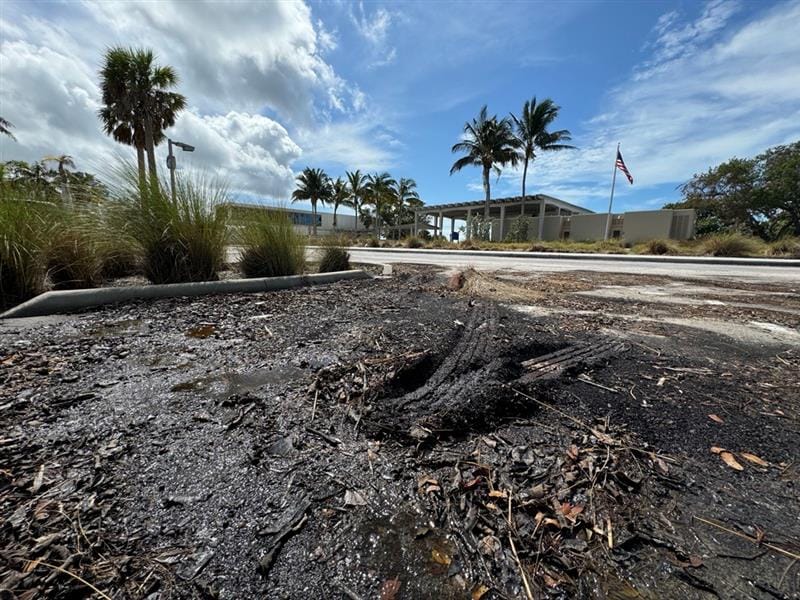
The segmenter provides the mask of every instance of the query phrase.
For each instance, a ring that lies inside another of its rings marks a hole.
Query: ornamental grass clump
[[[713,256],[738,257],[750,256],[758,253],[760,243],[753,238],[737,233],[724,233],[709,236],[703,239],[702,246],[705,254]]]
[[[0,197],[0,309],[5,310],[43,292],[46,280],[46,270],[44,256],[45,245],[50,236],[49,232],[53,227],[53,222],[48,215],[51,208],[49,204],[33,201],[19,197],[9,197],[4,194]]]
[[[666,240],[660,239],[652,239],[645,243],[644,248],[644,253],[654,255],[672,255],[678,253],[677,249],[673,244]]]
[[[178,174],[174,200],[167,182],[149,181],[140,186],[136,168],[125,164],[118,174],[119,183],[114,193],[120,214],[112,220],[124,229],[124,234],[132,240],[139,253],[142,272],[153,284],[208,281],[216,280],[223,264],[228,237],[227,211],[216,209],[228,199],[227,187],[220,181],[196,172],[183,172]]]
[[[240,228],[237,236],[241,251],[239,267],[246,278],[255,278],[293,275],[302,273],[305,266],[305,237],[297,233],[287,213],[281,209],[255,212]]]
[[[322,241],[320,252],[319,273],[345,271],[350,270],[350,254],[341,246],[341,240],[334,236],[330,236]]]

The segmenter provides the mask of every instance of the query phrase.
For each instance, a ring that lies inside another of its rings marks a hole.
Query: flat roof
[[[547,204],[556,205],[581,214],[592,214],[595,212],[590,210],[545,194],[525,195],[525,202],[537,202],[544,198]],[[468,201],[444,204],[424,206],[416,210],[419,212],[438,212],[444,210],[474,208],[481,208],[485,206],[485,200],[476,200],[472,201]],[[496,198],[490,200],[490,207],[521,204],[522,200],[521,196],[514,197]]]

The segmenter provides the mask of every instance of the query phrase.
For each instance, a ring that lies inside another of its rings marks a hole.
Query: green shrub
[[[738,257],[753,255],[757,253],[760,245],[758,241],[751,237],[747,237],[737,233],[724,233],[709,236],[703,239],[702,246],[705,254],[715,256]]]
[[[379,248],[380,246],[380,242],[375,236],[371,236],[367,238],[366,243],[366,247],[375,248]]]
[[[4,194],[0,199],[0,308],[4,310],[24,301],[44,291],[46,272],[44,258],[44,248],[54,221],[48,217],[50,205],[21,198],[9,198]]]
[[[785,236],[768,244],[766,254],[773,256],[782,256],[787,257],[800,258],[800,237]]]
[[[238,241],[242,249],[239,266],[243,274],[249,278],[284,276],[302,273],[305,265],[305,237],[297,233],[287,213],[282,210],[257,212],[242,228],[238,236]]]
[[[319,273],[343,271],[350,270],[349,254],[338,242],[340,241],[335,237],[328,237],[322,241],[321,253],[319,267]]]
[[[513,219],[510,224],[509,231],[506,237],[505,241],[512,242],[524,242],[528,240],[532,224],[533,218],[522,215]]]
[[[134,241],[140,252],[142,273],[155,284],[215,280],[224,260],[225,247],[227,242],[227,212],[215,209],[227,199],[227,188],[221,183],[197,173],[178,173],[175,200],[171,196],[168,184],[162,182],[154,186],[149,185],[139,189],[137,169],[126,166],[121,169],[121,181],[114,193],[125,218],[114,220],[126,224],[126,233]]]
[[[408,248],[420,248],[424,246],[424,242],[419,238],[415,236],[408,236],[405,241],[405,246]]]
[[[667,240],[659,239],[653,239],[645,243],[644,248],[644,253],[654,255],[671,255],[677,253],[677,248]]]

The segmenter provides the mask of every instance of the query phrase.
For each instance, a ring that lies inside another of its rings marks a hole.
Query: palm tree
[[[307,200],[311,202],[312,208],[312,227],[310,228],[313,236],[317,236],[317,203],[320,202],[323,204],[331,199],[332,193],[332,188],[330,179],[322,169],[313,169],[307,166],[297,178],[298,187],[292,194],[292,202]]]
[[[53,162],[57,164],[57,168],[62,188],[61,190],[62,200],[66,202],[71,202],[71,197],[69,192],[68,175],[65,167],[75,168],[73,157],[69,155],[63,154],[65,155],[47,156],[42,159],[42,163]]]
[[[332,182],[331,191],[331,201],[334,207],[333,216],[333,226],[335,230],[337,227],[337,211],[340,205],[341,206],[347,205],[350,195],[347,183],[340,176],[334,181]]]
[[[366,193],[364,203],[372,204],[375,208],[375,231],[376,237],[380,237],[381,225],[381,214],[394,200],[393,187],[397,184],[388,172],[369,174],[366,178]]]
[[[413,208],[421,205],[422,203],[416,190],[417,183],[412,179],[408,178],[400,178],[395,184],[392,189],[394,196],[394,200],[398,216],[396,221],[396,225],[403,225],[407,211],[412,212]]]
[[[6,135],[16,142],[15,136],[11,133],[10,129],[14,127],[12,123],[5,119],[0,116],[0,134]]]
[[[524,205],[526,193],[526,180],[529,162],[535,161],[537,151],[544,152],[574,149],[574,147],[563,143],[571,140],[571,133],[567,130],[560,130],[549,133],[548,128],[557,117],[560,109],[549,97],[537,104],[536,96],[529,101],[525,101],[520,117],[510,114],[514,125],[516,137],[520,146],[520,155],[523,162],[522,193],[521,215],[524,215]],[[540,230],[544,220],[540,219]],[[539,213],[543,217],[543,210]]]
[[[467,155],[459,159],[452,165],[450,175],[469,165],[481,166],[482,170],[485,200],[484,219],[489,220],[490,200],[491,196],[489,175],[492,168],[500,175],[500,167],[508,164],[517,165],[519,143],[513,134],[510,121],[506,118],[498,120],[497,116],[488,117],[486,104],[479,113],[478,118],[466,123],[463,131],[464,135],[462,141],[453,145],[451,149],[453,153],[463,152]]]
[[[103,106],[99,112],[105,131],[117,141],[136,147],[140,178],[144,175],[144,154],[147,154],[148,170],[152,180],[157,182],[157,170],[154,147],[164,140],[163,130],[174,125],[177,115],[186,105],[185,96],[168,90],[178,84],[178,76],[172,67],[156,65],[153,50],[115,47],[107,51],[100,75]]]
[[[358,232],[359,212],[359,204],[366,190],[366,178],[361,174],[360,169],[353,172],[346,172],[350,195],[349,204],[354,209],[356,218],[355,225],[355,231]]]

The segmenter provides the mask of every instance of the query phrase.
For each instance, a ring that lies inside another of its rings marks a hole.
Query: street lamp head
[[[178,147],[187,152],[193,152],[195,149],[195,147],[191,145],[185,143],[179,142],[174,142],[173,140],[173,144]]]

